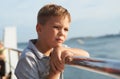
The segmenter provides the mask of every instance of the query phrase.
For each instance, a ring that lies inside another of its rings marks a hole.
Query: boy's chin
[[[63,45],[60,43],[61,44],[56,44],[55,48],[56,47],[59,47]]]

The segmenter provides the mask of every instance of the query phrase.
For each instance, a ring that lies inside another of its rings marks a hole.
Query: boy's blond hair
[[[71,22],[71,18],[70,14],[67,9],[66,9],[63,7],[59,5],[53,4],[48,4],[46,5],[40,9],[40,11],[38,13],[37,19],[37,23],[39,23],[43,25],[53,16],[59,16],[65,18],[67,16],[69,20],[69,22]]]

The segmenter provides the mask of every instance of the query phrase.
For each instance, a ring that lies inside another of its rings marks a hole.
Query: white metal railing
[[[4,49],[5,50],[5,56],[7,57],[5,58],[6,60],[5,60],[5,64],[6,64],[5,69],[6,71],[5,72],[7,72],[5,73],[6,74],[6,79],[17,79],[14,74],[14,72],[17,62],[22,51],[18,50],[18,49],[14,49],[14,48],[8,48],[8,47],[6,47]],[[13,59],[16,63],[15,64],[13,63]],[[15,58],[15,57],[17,57]],[[16,59],[17,58],[17,59]]]
[[[70,58],[66,58],[66,60],[65,60],[67,64],[72,66],[75,67],[82,69],[87,70],[98,73],[105,75],[108,75],[116,78],[120,78],[120,61],[111,59],[110,61],[110,59],[98,58],[93,58],[79,57],[68,57]],[[21,52],[23,52],[17,49],[9,48],[7,49],[18,52],[18,54],[19,56]]]
[[[113,60],[101,58],[93,58],[79,57],[71,57],[67,59],[66,60],[66,61],[68,64],[74,66],[72,67],[76,67],[82,69],[91,71],[106,75],[108,75],[116,78],[120,78],[120,61],[116,60],[111,59]]]

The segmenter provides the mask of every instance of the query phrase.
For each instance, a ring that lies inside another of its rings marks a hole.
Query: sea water
[[[70,47],[78,48],[83,49],[89,52],[90,56],[90,57],[101,58],[114,59],[119,61],[120,59],[120,34],[116,34],[118,35],[109,35],[97,37],[85,37],[73,38],[66,41],[65,44],[66,44]],[[95,73],[96,72],[91,72],[86,70],[78,69],[67,65],[65,66],[64,75],[64,79],[116,79],[116,78],[109,76],[101,74]],[[18,48],[23,49],[27,46],[27,43],[18,43]]]

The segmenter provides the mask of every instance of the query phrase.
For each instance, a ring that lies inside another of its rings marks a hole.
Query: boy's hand
[[[51,52],[50,61],[50,71],[56,73],[61,73],[64,69],[64,65],[66,62],[65,63],[66,58],[68,58],[74,55],[69,51],[68,52],[67,48],[63,47],[57,47],[55,48],[54,49],[52,53]]]

